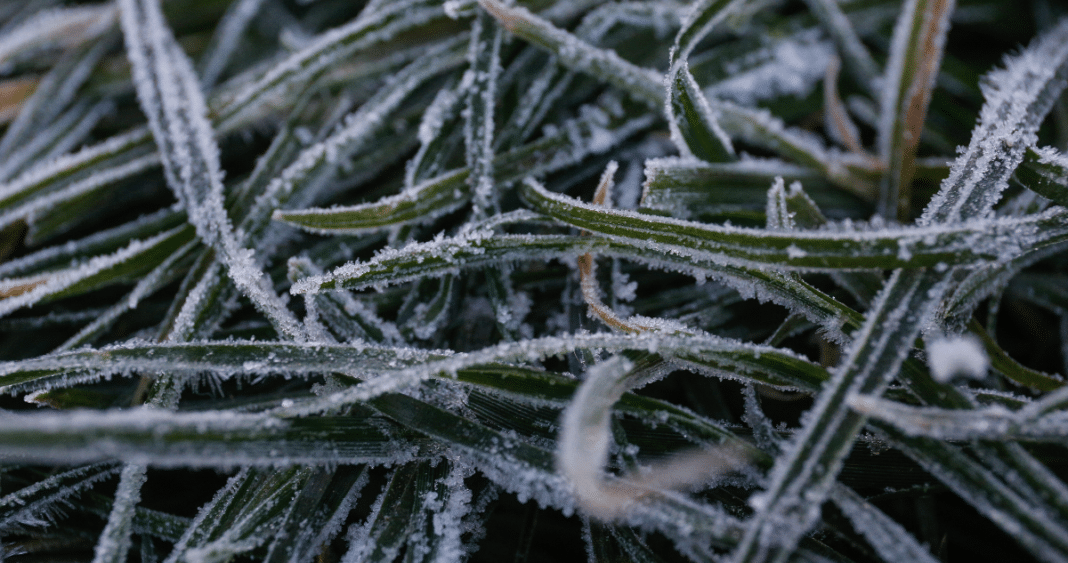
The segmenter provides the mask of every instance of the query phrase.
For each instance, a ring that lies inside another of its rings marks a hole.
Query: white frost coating
[[[132,240],[129,245],[113,254],[93,257],[87,262],[71,269],[49,272],[28,277],[4,280],[0,281],[0,293],[11,296],[0,300],[0,316],[6,315],[20,308],[30,306],[47,297],[61,292],[76,284],[108,270],[133,261],[171,239],[180,231],[180,227],[162,233],[145,241]]]
[[[7,534],[26,532],[26,528],[39,527],[53,524],[55,519],[65,506],[69,506],[69,499],[96,485],[100,481],[113,475],[119,470],[106,464],[79,467],[48,477],[29,486],[19,489],[0,498],[0,532]]]
[[[433,512],[431,523],[436,541],[430,562],[450,563],[463,560],[467,552],[461,540],[461,535],[464,531],[463,527],[464,519],[472,510],[472,491],[464,484],[464,479],[473,474],[473,469],[453,460],[449,473],[441,482],[447,492],[447,498],[442,506]]]
[[[823,77],[833,52],[833,47],[830,42],[822,39],[819,30],[814,29],[774,41],[767,48],[738,59],[732,59],[725,67],[728,77],[709,86],[704,92],[710,97],[730,100],[743,105],[752,106],[761,101],[780,96],[804,97],[812,91]]]
[[[272,322],[278,331],[291,339],[302,340],[307,338],[303,327],[274,292],[269,280],[253,259],[253,251],[243,247],[235,235],[225,208],[219,152],[207,114],[206,104],[190,62],[178,45],[164,19],[158,0],[120,0],[122,25],[138,97],[160,151],[168,184],[187,209],[187,216],[204,242],[217,250],[235,284]]]
[[[367,369],[368,378],[361,384],[277,412],[289,416],[304,416],[324,412],[405,388],[435,377],[450,377],[460,370],[474,366],[499,362],[533,362],[549,356],[564,354],[579,348],[598,349],[613,352],[628,350],[645,351],[671,357],[678,356],[687,358],[686,368],[705,373],[712,372],[697,361],[701,358],[714,359],[715,365],[730,366],[730,372],[724,367],[713,372],[716,376],[737,378],[748,382],[746,374],[760,371],[763,365],[759,360],[762,355],[775,355],[789,362],[810,362],[791,350],[751,344],[710,335],[644,333],[639,335],[629,334],[595,333],[547,337],[504,343],[471,352],[423,358],[406,366],[397,364],[393,370],[386,366],[376,365]],[[802,384],[783,383],[782,388],[800,388]],[[312,371],[329,371],[320,366]],[[424,351],[412,349],[412,355]]]
[[[980,113],[979,123],[974,130],[968,148],[954,161],[950,173],[917,222],[923,226],[938,222],[952,222],[987,216],[1008,185],[1008,178],[1022,159],[1027,148],[1035,144],[1037,129],[1064,87],[1068,71],[1068,18],[1033,41],[1021,54],[1006,59],[1005,67],[989,73],[980,84],[986,101]]]
[[[115,8],[110,5],[93,5],[55,9],[40,12],[22,23],[15,29],[5,33],[0,44],[0,64],[7,63],[9,59],[26,51],[50,46],[54,46],[65,49],[75,46],[100,35],[108,29],[115,20]]]
[[[990,366],[990,361],[982,344],[976,336],[969,334],[936,338],[926,345],[927,361],[933,377],[940,383],[947,383],[956,375],[977,379],[985,376]]]
[[[0,215],[0,226],[6,226],[19,219],[29,217],[32,224],[34,217],[48,212],[57,205],[129,177],[159,165],[159,157],[155,155],[148,155],[107,169],[71,183],[53,191],[34,195],[7,207]],[[10,183],[0,186],[0,202],[9,197],[21,197],[42,187],[36,180],[46,183],[54,172],[62,174],[65,164],[76,160],[61,157],[35,168],[21,175]],[[76,154],[81,155],[90,148]]]
[[[118,488],[115,493],[115,499],[106,525],[95,546],[93,563],[109,563],[117,561],[124,561],[132,543],[133,521],[136,507],[140,500],[141,488],[147,478],[146,467],[137,465],[128,465],[123,468]]]
[[[469,68],[465,74],[463,82],[470,85],[466,93],[464,132],[467,165],[470,171],[468,182],[473,188],[472,204],[474,218],[480,218],[499,212],[499,207],[494,178],[494,111],[497,95],[497,85],[501,70],[500,52],[503,39],[503,28],[495,24],[488,16],[482,15],[474,20],[468,54]]]
[[[852,524],[855,530],[862,535],[877,552],[884,561],[893,562],[928,563],[937,563],[938,559],[934,558],[928,549],[919,544],[914,536],[876,507],[845,486],[838,484],[832,488],[830,497]]]

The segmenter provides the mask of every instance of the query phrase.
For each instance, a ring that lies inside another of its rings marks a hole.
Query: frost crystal
[[[977,379],[984,377],[990,366],[990,361],[979,339],[973,335],[963,335],[937,338],[928,343],[926,348],[928,361],[933,377],[941,383],[948,383],[954,376],[962,376]]]

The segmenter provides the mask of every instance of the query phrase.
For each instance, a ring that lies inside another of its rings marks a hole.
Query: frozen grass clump
[[[835,561],[1068,560],[1068,490],[1064,449],[1068,425],[1068,108],[1068,23],[1059,4],[981,0],[634,1],[500,0],[119,0],[106,2],[0,2],[0,481],[0,558],[13,561],[445,561]]]

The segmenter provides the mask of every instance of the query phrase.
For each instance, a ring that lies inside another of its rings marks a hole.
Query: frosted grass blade
[[[494,108],[497,96],[498,80],[501,70],[501,45],[503,38],[502,28],[483,12],[474,19],[468,56],[469,68],[463,82],[469,84],[466,95],[464,131],[466,165],[470,171],[468,181],[472,188],[472,216],[477,220],[499,211],[499,198],[494,179]]]
[[[154,294],[165,286],[178,278],[182,263],[199,243],[190,241],[166,258],[150,272],[146,273],[124,299],[95,318],[55,350],[56,352],[70,350],[91,343],[111,327],[123,313],[135,309],[141,300]]]
[[[980,465],[959,448],[926,438],[911,438],[890,429],[884,429],[894,442],[896,447],[900,449],[962,498],[996,524],[1010,530],[1013,538],[1037,557],[1050,561],[1068,561],[1068,531],[1058,524],[1058,517],[1031,503],[1011,490],[1004,480],[1013,477],[999,475]]]
[[[551,337],[502,344],[471,353],[460,353],[441,358],[427,358],[404,369],[373,371],[359,384],[316,400],[294,405],[282,411],[288,416],[304,416],[364,401],[413,386],[423,381],[436,377],[449,378],[459,370],[490,363],[518,361],[532,361],[581,349],[599,349],[613,352],[631,350],[656,353],[678,361],[682,368],[719,377],[759,382],[786,389],[812,389],[827,379],[826,371],[791,352],[770,347],[741,345],[738,341],[710,336],[626,335],[592,334],[588,335],[573,335],[567,338]],[[7,377],[27,377],[24,373]]]
[[[61,352],[25,361],[0,363],[0,385],[6,386],[35,381],[37,376],[59,370],[89,372],[98,376],[134,372],[163,372],[192,375],[207,371],[226,378],[242,375],[264,375],[283,372],[309,374],[335,371],[356,376],[375,373],[402,364],[414,363],[448,354],[411,348],[364,345],[360,346],[252,341],[212,341],[193,343],[158,343],[132,341],[96,349],[85,349]]]
[[[268,563],[296,563],[310,559],[339,532],[346,518],[367,485],[369,475],[365,468],[345,466],[332,471],[320,469],[315,471],[293,501],[293,507],[288,513],[264,560]]]
[[[683,157],[695,157],[706,162],[723,162],[734,160],[735,152],[730,140],[720,127],[706,97],[697,85],[685,61],[677,66],[676,74],[667,81],[668,87],[666,112],[673,139]]]
[[[211,502],[203,507],[190,527],[183,535],[165,561],[173,562],[202,559],[209,555],[224,560],[250,551],[265,543],[268,537],[274,535],[285,516],[286,509],[308,480],[313,477],[316,470],[297,466],[275,469],[255,469],[238,473]]]
[[[856,531],[865,537],[865,538],[885,561],[911,561],[927,563],[934,563],[938,560],[908,532],[899,524],[850,489],[839,485],[832,490],[830,498],[852,523]]]
[[[437,450],[420,438],[376,421],[350,417],[320,417],[312,419],[281,419],[267,415],[250,415],[223,411],[203,412],[173,412],[143,407],[125,410],[18,414],[5,415],[0,433],[0,458],[6,463],[83,463],[118,459],[130,464],[160,467],[200,467],[229,468],[237,466],[272,466],[292,463],[322,465],[373,463],[388,463],[434,454]]]
[[[217,26],[212,36],[210,44],[200,63],[200,80],[204,89],[210,91],[223,73],[235,51],[243,33],[260,10],[263,0],[239,0],[231,4]]]
[[[6,315],[21,308],[83,293],[102,287],[135,279],[157,266],[191,239],[193,233],[181,227],[176,227],[143,241],[135,240],[124,248],[112,254],[94,257],[82,265],[65,270],[53,271],[26,277],[3,280],[0,284],[0,290],[5,298],[0,301],[0,315]]]
[[[846,359],[835,370],[830,381],[818,397],[802,429],[786,447],[770,473],[766,490],[750,501],[755,509],[754,515],[747,523],[746,533],[733,555],[736,561],[783,561],[794,551],[801,538],[819,519],[819,503],[812,502],[813,498],[826,498],[856,435],[865,423],[866,418],[842,406],[846,397],[856,393],[877,394],[883,391],[900,368],[922,325],[933,318],[936,305],[947,290],[941,274],[923,270],[898,271],[894,272],[866,317],[862,328],[855,334]]]
[[[93,563],[125,562],[132,544],[132,527],[136,504],[140,503],[141,489],[147,477],[145,467],[136,465],[126,465],[123,469],[113,505],[104,529],[97,541],[94,552]]]
[[[335,170],[340,159],[363,147],[372,140],[372,134],[379,132],[396,109],[410,93],[438,74],[451,70],[462,62],[462,42],[454,40],[430,52],[398,73],[357,111],[346,117],[343,125],[321,142],[307,148],[269,184],[242,226],[246,232],[255,233],[265,228],[269,219],[288,216],[278,207],[294,198],[297,205],[307,204]]]
[[[10,493],[0,498],[0,511],[3,515],[0,519],[0,529],[6,534],[13,534],[30,527],[44,526],[52,522],[55,516],[63,507],[68,506],[80,495],[99,482],[112,476],[118,471],[114,464],[96,464],[79,467],[62,472]]]
[[[566,67],[586,73],[620,88],[653,107],[660,107],[663,100],[662,88],[658,87],[659,78],[654,72],[637,66],[623,59],[613,51],[593,47],[564,30],[557,28],[548,21],[533,14],[525,8],[508,6],[497,0],[479,0],[479,4],[508,31],[556,55],[560,63]]]
[[[1068,78],[1068,21],[1063,21],[1032,42],[1021,54],[1006,60],[1005,67],[991,72],[984,80],[984,96],[986,100],[967,150],[956,158],[950,174],[919,220],[920,225],[959,221],[969,218],[981,218],[988,215],[1006,187],[1009,174],[1021,163],[1028,148],[1034,144],[1038,127],[1063,89]]]
[[[144,216],[119,226],[103,230],[64,245],[45,248],[15,259],[9,259],[0,265],[0,278],[7,278],[32,275],[46,271],[60,269],[79,261],[83,262],[95,256],[113,253],[128,245],[131,240],[144,240],[160,232],[169,230],[179,226],[184,222],[184,217],[169,208]]]
[[[708,259],[722,264],[754,268],[772,264],[784,269],[856,269],[886,267],[967,266],[1023,253],[1023,248],[1017,245],[1025,232],[1049,234],[1053,243],[1065,237],[1051,228],[1024,227],[1024,223],[1005,224],[1003,231],[997,222],[979,221],[956,226],[907,227],[868,231],[805,231],[783,232],[712,225],[610,209],[588,204],[548,191],[530,179],[522,186],[521,195],[537,211],[588,231],[623,240],[632,245],[659,248],[676,254],[700,257],[707,253]],[[1028,221],[1058,223],[1065,219],[1060,212],[1032,217]],[[995,238],[988,243],[980,240],[988,236]]]
[[[849,208],[859,203],[853,198],[832,189],[817,171],[783,161],[766,159],[712,164],[670,157],[645,160],[644,190],[641,203],[643,208],[665,213],[684,219],[720,214],[742,209],[751,210],[763,208],[767,187],[779,176],[789,183],[800,180],[822,208],[833,209]]]
[[[745,3],[739,0],[700,0],[692,5],[683,20],[681,28],[676,37],[674,51],[672,59],[673,65],[680,61],[687,61],[697,44],[718,24],[733,11],[738,9]]]
[[[997,406],[967,410],[954,410],[931,407],[917,407],[869,396],[858,396],[850,400],[852,408],[899,430],[907,435],[947,440],[1036,441],[1063,443],[1068,437],[1068,416],[1062,411],[1055,411],[1038,416],[1034,415],[1031,408],[1014,412]]]
[[[169,185],[186,208],[190,219],[202,241],[217,250],[235,283],[272,322],[281,333],[297,340],[305,339],[302,326],[273,291],[250,251],[242,246],[235,236],[225,209],[218,149],[207,114],[207,108],[188,59],[180,49],[164,20],[159,5],[152,0],[125,0],[120,3],[122,10],[122,25],[140,102],[147,116],[161,155]]]
[[[114,6],[106,5],[80,6],[41,11],[20,24],[16,29],[5,30],[0,46],[0,61],[6,62],[28,51],[48,47],[58,47],[65,48],[76,47],[106,32],[114,23],[116,14]]]
[[[464,168],[448,172],[422,182],[397,194],[371,203],[345,207],[275,212],[274,218],[320,233],[361,233],[393,226],[427,223],[466,204],[473,195],[468,180],[471,170]],[[545,136],[526,145],[498,155],[493,164],[497,183],[511,182],[528,175],[541,175],[553,172],[580,161],[588,156],[602,153],[649,127],[654,120],[649,115],[625,120],[617,101],[607,97],[602,103],[583,107],[578,118],[568,121]]]

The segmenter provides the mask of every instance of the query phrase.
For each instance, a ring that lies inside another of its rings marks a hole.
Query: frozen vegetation
[[[1068,385],[1068,57],[1068,10],[1052,0],[446,0],[0,0],[0,466],[0,560],[124,562],[663,561],[802,562],[1068,561]]]

